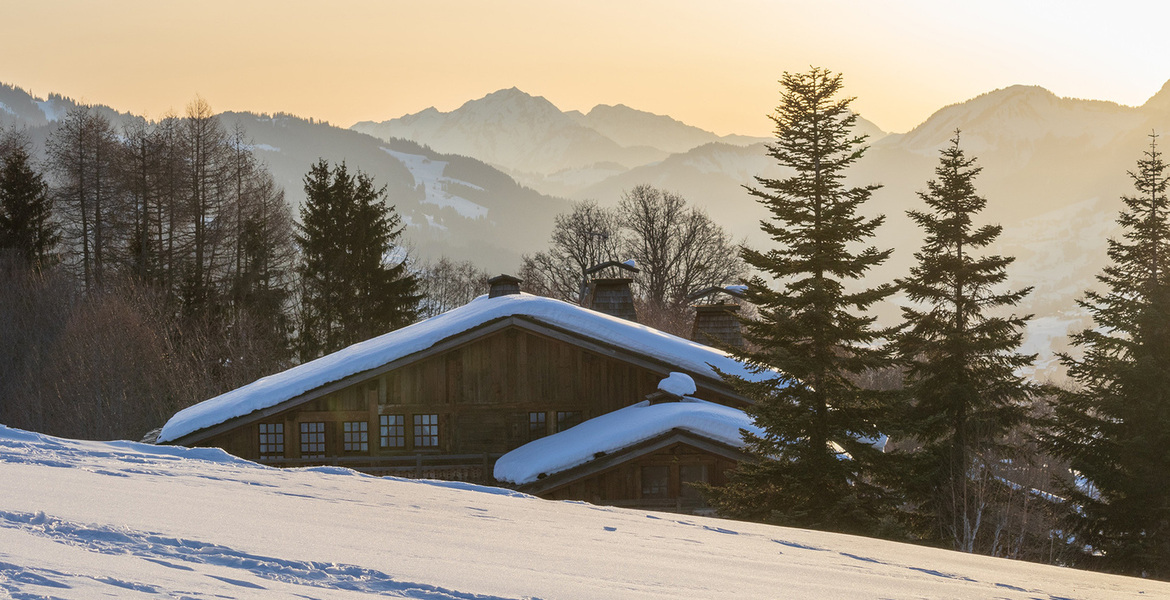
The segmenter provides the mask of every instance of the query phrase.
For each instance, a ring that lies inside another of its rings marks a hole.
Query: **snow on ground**
[[[484,189],[471,183],[443,176],[444,171],[448,163],[444,161],[435,161],[423,156],[394,151],[383,147],[383,150],[401,162],[411,173],[417,185],[421,183],[424,187],[426,195],[423,202],[453,209],[462,216],[471,219],[486,217],[489,209],[470,200],[450,193],[447,189],[448,184],[455,184],[478,190]]]
[[[765,433],[741,410],[697,399],[686,398],[679,402],[670,402],[652,405],[645,401],[590,419],[564,431],[528,443],[504,455],[495,463],[494,474],[497,480],[519,484],[526,484],[537,480],[540,476],[558,473],[593,460],[599,453],[607,454],[665,434],[674,429],[686,430],[733,447],[743,447],[741,428],[762,437]],[[691,380],[690,393],[694,393],[694,384]]]
[[[123,442],[79,442],[0,428],[0,597],[33,598],[362,598],[373,596],[436,599],[542,598],[551,599],[805,598],[810,599],[899,598],[1113,599],[1170,597],[1170,584],[962,554],[863,538],[705,518],[541,500],[509,491],[454,483],[377,478],[338,468],[276,469],[245,462],[217,450],[159,447]]]
[[[173,441],[193,432],[279,403],[326,384],[382,365],[428,348],[445,339],[494,320],[511,316],[523,316],[570,331],[584,332],[597,341],[659,359],[694,374],[719,379],[714,368],[753,380],[769,379],[774,373],[753,373],[724,352],[635,323],[560,301],[527,294],[518,294],[490,298],[482,296],[463,306],[415,324],[351,346],[323,357],[264,378],[180,411],[166,423],[158,438],[160,442]]]

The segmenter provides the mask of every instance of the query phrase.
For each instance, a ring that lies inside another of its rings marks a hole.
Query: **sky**
[[[622,104],[674,118],[720,134],[768,135],[782,73],[819,66],[843,73],[857,111],[887,131],[908,131],[938,109],[1013,84],[1040,85],[1061,96],[1106,100],[1139,106],[1170,80],[1170,36],[1165,35],[1170,3],[1160,1],[1012,0],[818,0],[733,0],[443,1],[337,0],[330,2],[291,0],[203,0],[194,4],[148,0],[0,0],[0,82],[20,86],[39,96],[55,93],[152,117],[179,111],[198,93],[218,111],[285,112],[347,126],[362,120],[383,121],[434,106],[446,112],[495,90],[512,87],[546,98],[563,110],[588,110],[598,104]]]

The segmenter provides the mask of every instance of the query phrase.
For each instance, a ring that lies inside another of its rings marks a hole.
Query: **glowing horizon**
[[[1039,85],[1060,96],[1098,99],[1140,106],[1169,79],[1170,36],[1145,35],[1132,24],[1168,22],[1170,5],[1149,6],[1138,0],[1104,3],[991,0],[972,7],[917,0],[880,3],[826,0],[813,7],[786,1],[736,0],[719,3],[656,0],[634,3],[602,1],[549,3],[532,1],[407,3],[352,0],[331,4],[329,13],[306,1],[259,0],[242,5],[216,0],[193,6],[135,0],[92,3],[79,0],[47,0],[35,3],[9,2],[0,26],[0,81],[43,95],[55,93],[152,117],[179,111],[198,93],[217,111],[285,112],[347,126],[362,120],[383,121],[433,106],[445,112],[499,89],[514,87],[549,100],[561,109],[587,111],[597,104],[623,104],[722,134],[768,135],[781,72],[803,70],[813,64],[843,73],[858,112],[887,131],[908,131],[942,107],[1012,84]]]

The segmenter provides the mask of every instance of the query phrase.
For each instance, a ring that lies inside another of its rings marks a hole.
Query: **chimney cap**
[[[615,267],[635,273],[639,273],[640,269],[633,264],[633,261],[619,262],[615,260],[610,260],[595,265],[587,269],[584,273],[585,275],[589,275],[610,267]]]
[[[691,302],[720,293],[726,294],[736,298],[742,298],[746,290],[746,286],[738,285],[725,286],[727,287],[713,286],[697,291],[687,296],[687,301]]]

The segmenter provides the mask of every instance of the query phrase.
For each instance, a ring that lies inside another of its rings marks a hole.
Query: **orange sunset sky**
[[[0,80],[43,96],[53,92],[153,117],[182,108],[198,93],[217,110],[283,111],[347,126],[359,120],[385,120],[433,106],[446,111],[500,88],[513,87],[547,98],[564,110],[619,103],[661,114],[719,133],[767,134],[781,73],[817,65],[843,72],[859,113],[889,131],[907,131],[943,106],[1012,84],[1036,84],[1060,95],[1141,104],[1170,78],[1170,3],[1154,1],[919,0],[798,2],[754,0],[690,1],[329,1],[134,1],[0,0]]]

